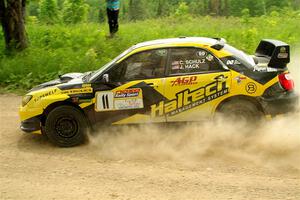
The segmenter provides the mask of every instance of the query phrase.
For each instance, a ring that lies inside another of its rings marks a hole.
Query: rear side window
[[[209,52],[203,49],[190,47],[188,48],[177,48],[171,49],[170,60],[170,74],[188,74],[206,72],[214,71],[218,71],[222,70],[222,65],[218,59],[213,55]]]

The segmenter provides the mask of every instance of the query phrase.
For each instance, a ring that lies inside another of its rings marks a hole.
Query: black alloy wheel
[[[63,105],[65,106],[60,106],[52,110],[48,115],[46,119],[45,127],[45,131],[47,136],[51,142],[59,146],[64,147],[70,147],[78,145],[83,143],[86,137],[87,123],[86,119],[83,113],[78,109],[72,106]]]

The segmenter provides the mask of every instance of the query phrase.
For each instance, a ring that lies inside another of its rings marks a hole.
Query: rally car
[[[239,120],[245,119],[252,121],[293,111],[298,98],[294,90],[294,83],[286,66],[290,61],[290,46],[281,41],[265,39],[261,41],[254,55],[250,56],[226,43],[224,39],[218,38],[184,37],[180,38],[166,39],[145,42],[133,46],[98,70],[85,73],[70,73],[61,76],[57,79],[40,85],[30,90],[28,94],[24,96],[20,109],[21,129],[26,132],[43,133],[55,144],[66,147],[78,145],[84,141],[86,128],[97,124],[108,125],[175,122],[194,122],[206,119],[213,119],[217,113],[223,113],[226,117],[237,116]]]

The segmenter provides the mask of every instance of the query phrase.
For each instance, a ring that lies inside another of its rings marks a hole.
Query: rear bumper
[[[22,131],[27,132],[31,132],[40,131],[41,129],[41,123],[39,118],[38,117],[34,117],[29,119],[28,119],[21,122],[21,126],[20,127]]]
[[[294,92],[290,92],[290,93],[283,94],[279,96],[270,98],[261,98],[260,101],[264,111],[266,115],[270,115],[273,116],[281,114],[284,114],[297,111],[299,104],[299,96],[298,94]]]

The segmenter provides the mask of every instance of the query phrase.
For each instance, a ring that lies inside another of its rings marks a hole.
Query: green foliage
[[[89,5],[84,2],[84,0],[65,0],[63,7],[63,21],[66,23],[77,23],[87,21]]]
[[[189,13],[195,15],[204,15],[208,14],[207,11],[208,10],[204,1],[202,0],[203,1],[199,0],[201,1],[192,1],[189,5]]]
[[[129,20],[133,20],[133,21],[137,20],[141,20],[146,18],[147,14],[146,3],[144,0],[129,0],[129,7],[128,14]]]
[[[175,12],[175,16],[180,17],[181,17],[185,16],[189,14],[189,7],[186,2],[181,2]]]
[[[27,14],[30,16],[38,16],[39,14],[39,2],[35,0],[30,0],[32,1],[27,2]]]
[[[4,42],[0,42],[0,86],[13,90],[18,89],[28,89],[37,84],[56,78],[60,74],[71,72],[83,72],[98,69],[126,49],[135,44],[141,42],[161,38],[177,37],[182,35],[189,36],[220,37],[226,38],[229,43],[236,47],[249,53],[253,53],[259,42],[263,38],[271,38],[281,40],[291,44],[296,44],[300,42],[300,17],[299,13],[295,12],[288,14],[283,13],[270,14],[273,16],[249,17],[249,12],[243,11],[244,15],[243,19],[232,17],[227,18],[223,17],[214,18],[209,16],[203,17],[194,17],[187,20],[183,19],[180,20],[176,17],[169,17],[135,22],[123,23],[122,24],[118,37],[111,39],[106,39],[107,27],[106,23],[101,24],[93,23],[71,24],[67,26],[61,24],[49,25],[45,25],[37,23],[27,23],[27,32],[31,43],[29,48],[22,52],[14,56],[8,56],[3,54]],[[3,41],[3,33],[0,31],[0,40]],[[249,21],[246,23],[242,22],[245,17]]]
[[[291,1],[287,0],[265,0],[265,3],[267,10],[280,10],[281,8],[288,7],[291,3]]]
[[[88,21],[91,22],[103,22],[105,21],[106,13],[106,0],[86,0],[86,4],[87,4],[89,8],[88,17]]]
[[[243,9],[241,13],[242,15],[241,20],[242,18],[242,23],[248,24],[248,22],[249,24],[251,19],[250,18],[250,13],[249,9],[245,8],[246,9]]]
[[[39,19],[40,21],[48,24],[52,24],[56,23],[59,19],[59,13],[57,4],[57,0],[40,0],[39,11],[40,9],[39,15]]]
[[[251,16],[260,16],[265,14],[266,13],[266,9],[264,0],[230,0],[230,14],[235,16],[239,16],[241,15],[243,10],[248,9]]]
[[[121,3],[120,8],[120,19],[128,21],[129,20],[141,20],[159,17],[174,16],[180,4],[184,3],[189,7],[188,14],[193,15],[204,16],[208,15],[217,16],[241,16],[242,10],[249,9],[250,16],[259,16],[267,14],[273,11],[282,12],[288,8],[292,12],[300,8],[300,0],[151,0],[153,1],[145,0],[120,0]],[[71,10],[71,12],[64,13],[65,18],[71,19],[74,12],[75,14],[74,18],[82,18],[73,10],[77,8],[71,8],[70,3],[74,2],[78,5],[80,1],[88,5],[89,8],[87,13],[83,12],[89,22],[104,22],[106,19],[106,0],[33,0],[29,0],[27,8],[29,16],[38,16],[39,10],[39,2],[47,2],[49,4],[57,1],[58,10]],[[53,21],[47,17],[46,22],[48,23]],[[66,21],[73,21],[72,19]],[[81,20],[73,20],[76,21],[81,21]]]

